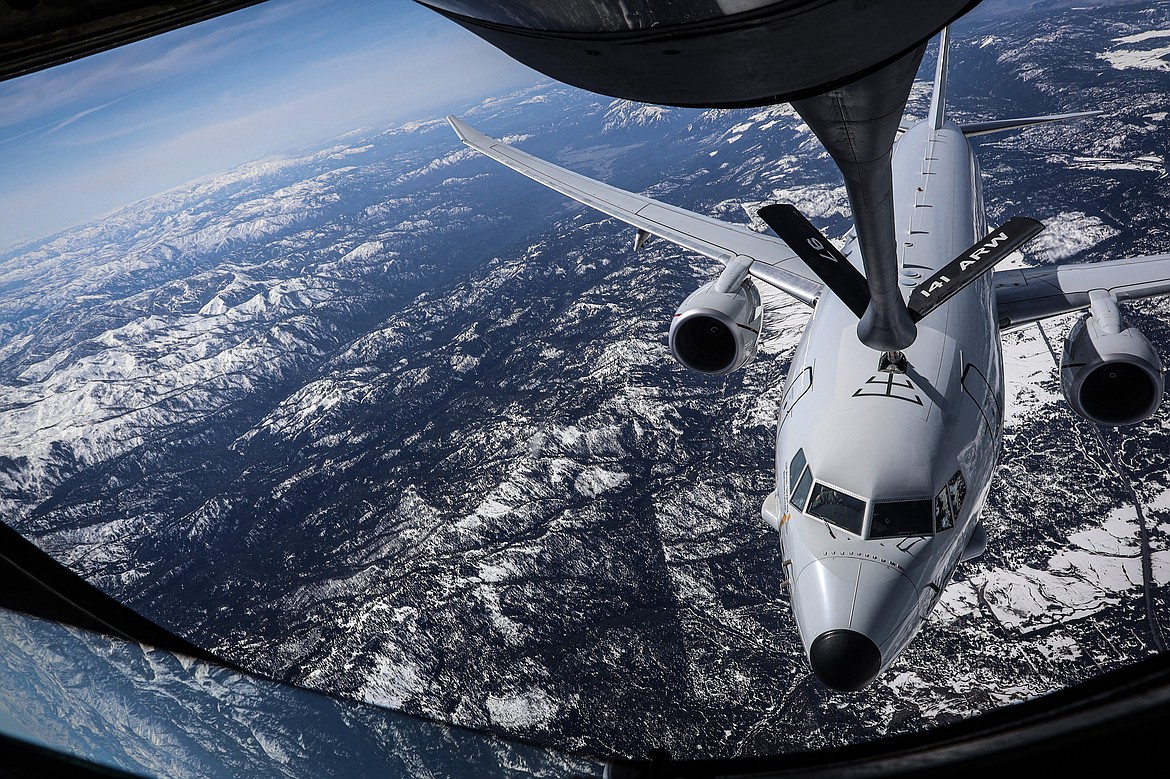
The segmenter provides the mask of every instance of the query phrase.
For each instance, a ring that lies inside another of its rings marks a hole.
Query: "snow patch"
[[[489,715],[493,723],[511,730],[531,729],[548,726],[559,710],[559,705],[543,690],[534,689],[517,694],[504,696],[488,696],[486,703]]]
[[[588,466],[576,478],[574,482],[574,489],[585,497],[594,498],[604,493],[618,488],[629,482],[629,476],[623,472],[610,470],[597,466]]]
[[[1170,37],[1170,30],[1159,30],[1139,33],[1114,39],[1114,43],[1121,45],[1109,51],[1097,54],[1098,58],[1103,59],[1116,69],[1134,69],[1170,71],[1170,62],[1166,59],[1170,52],[1170,46],[1151,48],[1128,48],[1135,44],[1144,43],[1154,39]]]
[[[395,710],[401,710],[416,695],[425,688],[423,675],[415,664],[402,656],[394,657],[386,655],[378,655],[374,669],[370,673],[361,694],[361,698],[375,705]]]
[[[1119,234],[1118,230],[1102,221],[1099,217],[1078,211],[1061,213],[1045,221],[1045,230],[1034,239],[1030,246],[1031,252],[1049,262],[1058,262],[1078,254],[1102,242]]]
[[[1004,334],[1002,339],[1005,382],[1005,429],[1010,430],[1045,409],[1064,401],[1057,381],[1056,364],[1049,346],[1061,349],[1060,337],[1051,334],[1067,332],[1067,317],[1023,328]],[[1047,343],[1044,334],[1049,334]]]
[[[1016,570],[996,570],[988,575],[984,592],[987,605],[1002,625],[1023,634],[1090,616],[1129,597],[1131,593],[1142,586],[1142,563],[1139,554],[1120,556],[1086,551],[1082,549],[1069,549],[1051,558],[1045,571],[1026,566]],[[1170,577],[1170,550],[1152,552],[1152,572],[1155,586],[1164,586]]]
[[[615,129],[634,127],[644,127],[660,123],[672,114],[672,109],[663,106],[642,104],[627,100],[614,100],[606,111],[603,132],[607,132]]]
[[[779,188],[772,191],[768,202],[783,203],[790,203],[808,218],[821,219],[839,216],[850,216],[850,210],[846,191],[844,185],[820,184],[788,188]],[[752,205],[762,206],[767,203],[760,203]]]

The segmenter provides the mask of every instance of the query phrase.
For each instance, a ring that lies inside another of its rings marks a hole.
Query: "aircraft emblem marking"
[[[922,398],[916,393],[916,388],[910,379],[891,372],[885,372],[874,375],[867,379],[864,385],[853,393],[853,397],[887,397],[899,399],[919,405],[924,405]]]

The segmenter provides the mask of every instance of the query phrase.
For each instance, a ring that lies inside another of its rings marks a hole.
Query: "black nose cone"
[[[877,676],[881,665],[880,649],[867,637],[852,630],[838,629],[824,632],[814,640],[809,650],[809,659],[814,673],[822,683],[833,689],[841,691],[855,691],[864,688]]]

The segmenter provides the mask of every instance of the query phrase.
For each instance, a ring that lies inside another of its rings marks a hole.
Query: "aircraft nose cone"
[[[814,673],[821,682],[830,688],[841,691],[855,691],[864,688],[877,676],[881,666],[881,654],[875,643],[867,637],[855,631],[843,629],[834,629],[821,634],[812,642],[809,652],[809,659]]]

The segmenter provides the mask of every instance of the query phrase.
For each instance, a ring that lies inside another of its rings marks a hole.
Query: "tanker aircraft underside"
[[[1094,115],[1099,111],[957,125],[944,116],[948,34],[943,31],[929,116],[901,130],[889,165],[897,255],[896,302],[865,273],[864,243],[851,232],[840,250],[790,205],[772,204],[758,211],[775,236],[706,217],[586,178],[483,135],[455,117],[448,117],[463,143],[546,186],[635,227],[635,248],[654,235],[724,263],[723,273],[684,300],[668,329],[671,352],[683,365],[705,374],[726,374],[743,366],[755,356],[764,314],[756,282],[771,285],[814,309],[788,368],[778,424],[775,489],[762,506],[762,517],[778,534],[785,587],[812,671],[826,686],[844,691],[864,688],[895,660],[921,627],[959,563],[981,555],[988,540],[980,521],[1000,448],[1005,411],[1000,333],[1049,317],[1082,310],[1065,343],[1060,369],[1064,395],[1078,414],[1098,424],[1119,425],[1140,422],[1156,412],[1164,391],[1160,358],[1145,337],[1122,318],[1119,301],[1170,293],[1170,255],[990,272],[994,265],[1043,229],[1037,221],[1020,216],[989,232],[985,226],[980,173],[967,137]],[[887,298],[878,309],[888,326],[861,327],[879,292]]]

